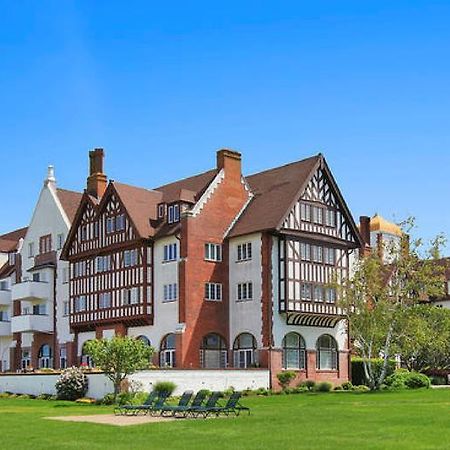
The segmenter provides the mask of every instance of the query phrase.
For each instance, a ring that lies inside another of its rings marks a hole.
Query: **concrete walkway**
[[[144,416],[116,416],[113,414],[108,414],[106,415],[98,415],[76,416],[69,416],[47,417],[44,419],[68,422],[83,422],[116,426],[126,426],[146,424],[148,423],[167,422],[181,419],[160,417]]]

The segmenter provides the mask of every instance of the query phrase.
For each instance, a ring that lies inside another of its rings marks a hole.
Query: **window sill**
[[[238,303],[244,303],[251,302],[255,299],[252,298],[250,299],[236,299],[235,302]]]
[[[203,299],[208,302],[217,303],[221,303],[222,301],[222,299],[218,300],[210,299],[205,299],[207,298]]]
[[[235,260],[235,262],[236,264],[243,263],[247,262],[252,261],[252,258],[246,258],[248,259]]]
[[[172,259],[170,260],[161,260],[163,261],[160,263],[165,264],[173,263],[179,261],[176,259]]]
[[[208,259],[204,258],[205,263],[206,262],[213,263],[220,263],[224,261],[222,260],[218,260]]]

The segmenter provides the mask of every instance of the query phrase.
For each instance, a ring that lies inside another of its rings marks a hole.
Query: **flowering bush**
[[[84,397],[87,391],[88,387],[88,380],[86,376],[80,368],[72,367],[64,370],[59,378],[56,383],[56,388],[59,399],[65,400],[69,400],[73,401]]]

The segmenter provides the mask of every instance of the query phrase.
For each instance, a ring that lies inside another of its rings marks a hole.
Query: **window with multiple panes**
[[[111,268],[111,259],[110,255],[107,255],[103,256],[98,256],[96,259],[96,268],[97,272],[102,272],[109,271]]]
[[[164,245],[164,257],[163,261],[165,262],[172,261],[176,261],[178,256],[178,248],[177,243],[172,243],[174,244],[170,244]]]
[[[135,266],[138,262],[138,254],[137,249],[132,249],[134,250],[126,250],[124,253],[124,266],[126,267]]]
[[[314,286],[314,291],[313,289],[314,295],[314,301],[321,302],[323,302],[324,298],[324,290],[323,286]]]
[[[73,264],[73,270],[72,268],[73,276],[74,278],[79,277],[85,276],[86,274],[86,261],[78,261]]]
[[[138,304],[140,300],[140,291],[138,287],[134,287],[132,288],[128,288],[123,290],[122,293],[122,303],[123,305],[127,305]]]
[[[332,265],[335,265],[336,261],[336,250],[332,248],[309,244],[301,242],[300,247],[300,254],[301,260],[306,261],[310,261]]]
[[[28,257],[32,258],[33,257],[35,256],[34,242],[30,242],[28,245]]]
[[[323,247],[314,245],[311,247],[312,253],[312,260],[315,262],[319,262],[319,263],[323,262]]]
[[[335,303],[336,301],[337,296],[336,289],[334,288],[326,288],[325,292],[326,298],[326,302],[329,303]]]
[[[80,235],[81,241],[85,241],[88,240],[88,226],[86,225],[82,225],[80,231]]]
[[[167,284],[163,286],[163,301],[166,302],[176,301],[178,298],[178,286],[175,282],[171,284]]]
[[[336,250],[332,248],[326,247],[324,247],[324,262],[327,264],[331,265],[335,265],[336,261]]]
[[[180,206],[177,204],[173,205],[170,205],[168,208],[168,224],[178,222],[180,219]]]
[[[311,222],[311,206],[308,204],[301,203],[300,207],[301,213],[301,220],[309,222],[310,220]]]
[[[243,301],[252,300],[253,298],[253,283],[251,282],[246,282],[242,283],[237,284],[237,300],[239,301]]]
[[[77,312],[85,311],[86,309],[86,296],[78,296],[74,298],[74,311]]]
[[[106,229],[107,233],[111,233],[115,232],[115,217],[108,217],[106,221]]]
[[[40,237],[40,254],[44,254],[48,253],[52,251],[52,240],[51,235],[48,235]]]
[[[294,332],[291,332],[286,335],[283,340],[283,368],[286,369],[302,370],[306,369],[306,347],[304,339],[302,336]]]
[[[317,341],[316,346],[316,368],[320,370],[338,370],[338,348],[336,340],[332,336],[328,335],[321,335]]]
[[[116,217],[115,227],[116,231],[121,231],[125,230],[125,215],[123,214],[121,214],[117,216]]]
[[[306,301],[310,301],[312,297],[312,285],[308,283],[302,283],[301,286],[301,299]]]
[[[311,222],[321,225],[325,225],[329,227],[336,227],[336,211],[325,207],[318,206],[302,203],[300,206],[300,213],[302,221]]]
[[[4,280],[0,281],[0,290],[8,290],[8,281]]]
[[[245,243],[237,245],[237,261],[244,261],[251,260],[252,258],[252,244],[250,241],[249,243]]]
[[[222,261],[222,246],[219,244],[210,243],[206,243],[205,246],[205,260],[212,261]]]
[[[205,286],[205,298],[206,300],[215,301],[221,301],[222,299],[222,284],[218,283],[206,283]]]
[[[98,308],[101,309],[109,308],[111,305],[111,293],[100,293],[98,296]]]
[[[329,227],[335,227],[336,225],[336,211],[327,209],[326,211],[325,209],[325,225]]]
[[[16,253],[9,253],[8,256],[8,262],[10,266],[11,266],[15,265],[16,259]]]
[[[163,203],[158,205],[158,218],[164,218],[166,211],[166,205]]]

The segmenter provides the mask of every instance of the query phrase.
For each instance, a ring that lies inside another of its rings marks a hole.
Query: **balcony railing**
[[[50,283],[45,282],[33,281],[26,281],[13,285],[12,290],[12,300],[26,300],[30,301],[37,300],[48,300],[51,296],[51,287]]]
[[[28,314],[26,315],[13,316],[11,319],[11,328],[13,333],[20,332],[34,332],[51,333],[53,332],[53,328],[51,319],[49,315],[38,315]]]
[[[290,300],[286,302],[287,304],[286,312],[294,312],[314,314],[333,315],[338,316],[342,316],[343,312],[341,308],[337,307],[335,303],[322,302],[304,301],[290,301]]]
[[[6,305],[7,306],[11,304],[12,300],[11,290],[1,290],[0,288],[0,305],[4,306]]]

